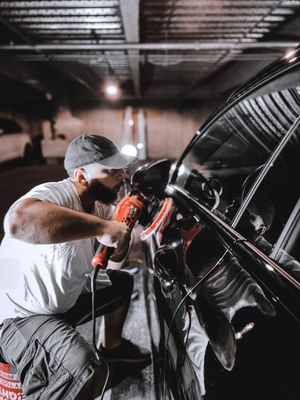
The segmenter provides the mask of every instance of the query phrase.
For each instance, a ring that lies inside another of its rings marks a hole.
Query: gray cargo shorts
[[[91,316],[91,294],[82,294],[74,307],[65,314],[52,316],[46,315],[39,315],[22,318],[8,319],[3,322],[0,341],[0,356],[8,363],[16,367],[22,386],[24,394],[31,400],[74,400],[84,385],[101,364],[97,359],[94,348],[75,330],[74,326],[89,320]],[[123,271],[110,271],[110,277],[112,285],[95,292],[96,316],[106,314],[112,311],[122,304],[129,302],[133,287],[133,277]]]

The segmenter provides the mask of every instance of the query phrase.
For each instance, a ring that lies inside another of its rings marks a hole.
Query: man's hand
[[[122,260],[125,256],[127,252],[129,246],[130,240],[130,231],[128,227],[125,223],[121,222],[113,221],[107,221],[106,220],[107,224],[104,229],[102,234],[97,236],[97,240],[105,246],[117,248],[116,249],[111,257],[112,261],[118,262]]]

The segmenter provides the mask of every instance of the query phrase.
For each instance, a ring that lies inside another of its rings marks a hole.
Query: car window
[[[266,85],[266,90],[262,87],[229,109],[202,132],[182,161],[179,167],[175,183],[186,191],[192,196],[209,207],[214,209],[230,222],[233,218],[241,203],[246,196],[257,176],[280,142],[300,114],[300,67],[296,66],[279,78],[280,84],[276,91],[276,78],[272,84]],[[299,79],[289,79],[290,74]],[[298,146],[298,139],[294,137],[294,142]]]
[[[20,125],[15,120],[8,118],[0,117],[0,134],[15,133],[23,132],[22,131],[22,129]]]
[[[287,222],[283,230],[270,255],[275,261],[281,265],[295,278],[300,282],[300,197],[294,209],[291,213]]]
[[[292,271],[291,264],[288,259],[288,254],[284,257],[285,246],[283,237],[287,235],[287,230],[292,236],[292,229],[298,229],[298,225],[292,224],[296,216],[295,208],[299,200],[300,190],[300,185],[297,173],[300,167],[299,149],[300,133],[300,129],[298,128],[282,150],[279,156],[270,168],[251,199],[236,228],[240,233],[253,243],[266,254],[277,261],[288,271]],[[300,281],[300,265],[296,259],[294,265],[297,275]],[[247,181],[251,187],[251,179]],[[278,251],[280,245],[281,251]],[[245,187],[245,191],[249,190]]]

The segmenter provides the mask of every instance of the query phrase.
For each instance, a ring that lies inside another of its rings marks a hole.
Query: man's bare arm
[[[126,224],[113,221],[107,221],[96,216],[86,213],[61,206],[37,199],[24,199],[11,208],[7,214],[5,227],[8,234],[15,238],[26,242],[38,244],[51,244],[64,242],[96,236],[104,238],[104,244],[112,246],[118,243],[128,240],[129,233]]]

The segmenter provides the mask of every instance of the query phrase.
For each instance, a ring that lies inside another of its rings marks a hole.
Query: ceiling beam
[[[18,29],[1,17],[0,18],[0,22],[7,27],[10,31],[15,33],[22,40],[28,44],[20,46],[25,46],[28,50],[30,49],[36,53],[37,53],[43,57],[45,57],[45,61],[51,61],[51,57],[46,54],[41,53],[47,49],[39,49],[31,43],[30,39],[25,35]],[[78,76],[70,70],[64,69],[64,72],[74,79],[74,80],[82,85],[88,89],[91,93],[97,97],[99,97],[99,93],[89,84],[83,79]],[[28,84],[25,79],[23,83],[27,84],[27,85],[43,91],[47,94],[48,92],[40,83],[37,85]],[[4,74],[5,70],[4,72],[1,68],[1,73]],[[14,47],[14,45],[10,45],[10,46]]]
[[[15,81],[23,84],[24,85],[41,93],[43,97],[47,97],[45,96],[51,94],[43,87],[41,85],[38,79],[30,79],[20,78],[20,74],[17,73],[14,69],[12,65],[9,65],[9,68],[7,68],[2,65],[0,65],[0,75],[1,75],[13,81]]]
[[[28,46],[32,47],[32,50],[38,51],[33,48],[29,38],[24,34],[16,28],[9,22],[4,18],[0,16],[0,23],[4,25],[9,31],[14,33],[17,36],[24,42],[28,44]]]
[[[200,42],[188,43],[184,42],[180,43],[114,43],[82,44],[46,44],[24,45],[0,45],[0,50],[13,52],[14,51],[42,51],[46,50],[53,51],[57,50],[76,51],[103,50],[143,50],[147,51],[156,50],[189,50],[193,51],[210,50],[235,50],[258,49],[265,49],[267,50],[276,48],[281,49],[293,48],[300,44],[299,42],[291,41],[287,42],[281,41],[268,41],[264,42],[248,42],[240,43],[228,42],[224,43],[220,42]]]
[[[125,41],[129,43],[135,43],[139,44],[140,37],[139,30],[139,19],[140,9],[139,5],[140,1],[138,0],[120,0],[120,7],[122,18],[123,25],[125,36]],[[135,95],[140,97],[141,93],[140,72],[140,66],[138,57],[139,53],[139,49],[128,49],[128,59],[132,77],[134,87]]]
[[[77,74],[73,72],[68,68],[63,67],[62,69],[65,74],[69,76],[75,81],[77,82],[83,86],[91,93],[97,98],[99,99],[100,93],[92,86],[85,80],[83,79]]]
[[[26,1],[14,1],[8,0],[10,1],[0,1],[0,8],[7,8],[12,9],[25,8],[29,9],[32,8],[43,9],[47,7],[50,8],[71,8],[78,7],[82,8],[95,7],[113,7],[118,5],[118,0],[86,0],[88,1],[82,0],[64,0],[32,1],[34,0]]]
[[[0,65],[0,73],[5,76],[12,80],[18,81],[31,88],[40,92],[42,92],[43,96],[52,95],[39,81],[35,79],[32,81],[31,79],[21,78],[19,73],[14,73],[15,68],[10,65],[8,69]],[[28,37],[2,17],[0,17],[0,23],[4,25],[9,31],[13,33],[26,43],[27,43],[26,47],[27,46],[40,56],[42,56],[41,51],[35,49]]]

